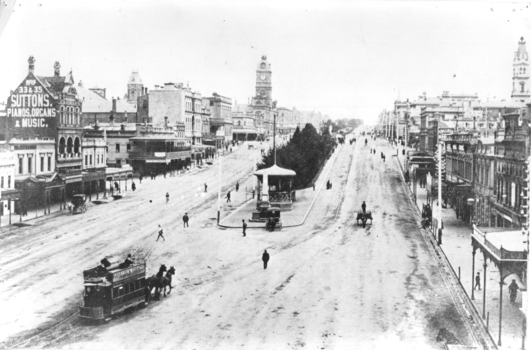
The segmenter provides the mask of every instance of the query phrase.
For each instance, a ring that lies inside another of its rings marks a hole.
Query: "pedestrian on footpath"
[[[170,202],[169,201],[169,192],[167,192],[166,195],[166,203]]]
[[[312,186],[313,187],[313,191],[315,191],[315,183],[313,183]]]
[[[242,219],[243,236],[244,237],[246,237],[246,231],[247,225],[244,219]]]
[[[159,227],[158,236],[156,242],[157,240],[158,242],[159,238],[163,238],[164,242],[165,240],[165,239],[163,235],[163,230],[160,224],[157,226]]]
[[[141,185],[143,177],[141,174],[139,177],[139,182]]]
[[[262,258],[264,269],[267,269],[268,262],[270,258],[269,254],[266,249],[265,251],[264,249],[264,254],[263,252]]]
[[[478,288],[477,289],[481,290],[480,273],[481,272],[477,272],[475,279],[475,285],[474,289]]]
[[[230,189],[227,193],[226,197],[224,197],[228,200],[225,202],[229,203],[227,202],[231,202],[231,194]]]
[[[513,303],[516,301],[517,293],[517,292],[519,288],[517,284],[515,279],[514,278],[508,288],[509,289],[510,297],[510,302]]]
[[[206,183],[204,185],[204,192],[207,193],[207,187],[208,187]]]
[[[240,190],[239,189],[239,180],[236,184],[236,191]]]
[[[133,181],[131,188],[132,186],[132,190],[135,191],[136,189],[136,185]]]
[[[189,222],[189,218],[186,212],[185,215],[183,217],[183,228],[185,227],[189,227],[188,220]]]

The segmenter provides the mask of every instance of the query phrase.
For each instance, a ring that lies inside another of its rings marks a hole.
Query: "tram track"
[[[48,346],[64,339],[81,330],[86,323],[75,317],[79,315],[79,309],[65,318],[40,332],[14,344],[2,343],[2,347],[6,349],[33,348],[42,348]],[[153,237],[152,233],[148,233],[137,247],[129,251],[133,257],[146,250],[143,259],[147,262],[152,255],[157,245],[155,242],[150,247],[148,243]],[[193,289],[199,279],[203,283],[218,280],[222,276],[206,276],[210,273],[206,273],[197,277],[192,280],[185,280],[171,287],[174,288]],[[233,187],[239,181],[245,181],[248,177],[252,175],[253,170],[246,170],[242,169],[236,177],[232,176],[230,181],[220,189],[224,192]],[[186,210],[192,214],[198,211],[211,206],[218,199],[216,194],[202,202]],[[127,249],[123,249],[118,255],[123,255],[127,254]],[[159,215],[153,212],[152,216]],[[130,207],[135,204],[129,204]]]

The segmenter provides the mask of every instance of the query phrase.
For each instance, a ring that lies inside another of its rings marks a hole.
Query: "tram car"
[[[111,262],[107,259],[103,259],[100,266],[87,270],[83,271],[84,284],[83,303],[79,310],[79,316],[84,319],[102,322],[110,320],[113,317],[118,317],[122,315],[125,310],[145,306],[146,269],[146,265],[145,261],[141,261],[133,262],[129,261],[121,262]]]

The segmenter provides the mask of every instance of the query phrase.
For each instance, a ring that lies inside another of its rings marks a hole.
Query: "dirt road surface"
[[[161,263],[177,268],[172,293],[162,301],[103,325],[76,325],[76,329],[50,344],[36,344],[53,348],[78,349],[352,349],[441,349],[435,338],[440,328],[446,328],[465,344],[469,344],[471,340],[422,237],[404,192],[389,148],[381,140],[367,146],[341,146],[330,177],[334,188],[321,191],[315,205],[303,226],[272,232],[249,230],[246,238],[241,236],[241,230],[221,230],[215,227],[218,169],[215,165],[191,176],[145,181],[138,192],[120,201],[93,207],[86,214],[45,220],[39,226],[13,230],[11,234],[4,234],[0,255],[3,312],[0,321],[2,341],[20,340],[74,312],[81,298],[82,284],[81,270],[95,266],[102,256],[143,244],[143,240],[155,241],[157,223],[165,228],[166,241],[157,243],[149,262],[153,274]],[[226,189],[237,181],[250,184],[253,179],[249,176],[257,151],[240,149],[224,161],[223,183]],[[355,212],[364,200],[375,221],[365,228],[356,225]],[[191,214],[190,228],[183,229],[181,218],[185,210]],[[266,248],[271,257],[267,270],[263,269],[261,255]],[[200,195],[204,182],[209,184],[209,195]],[[377,155],[369,155],[369,148],[376,145]],[[387,162],[381,162],[380,150],[387,154]],[[167,191],[172,195],[167,205],[164,196]],[[225,206],[224,213],[232,209]]]

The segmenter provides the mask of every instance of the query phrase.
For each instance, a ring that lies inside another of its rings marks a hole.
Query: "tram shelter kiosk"
[[[292,209],[292,204],[296,199],[295,192],[292,188],[293,177],[297,174],[292,170],[282,168],[275,164],[269,168],[258,170],[254,174],[257,178],[257,196],[256,211],[253,212],[251,221],[266,221],[267,215],[267,209],[274,207],[280,208],[281,211],[288,211]]]
[[[498,269],[500,277],[499,304],[499,333],[498,346],[502,345],[501,339],[502,329],[502,307],[504,279],[514,273],[518,278],[518,284],[521,289],[526,290],[522,283],[525,275],[527,262],[527,247],[521,230],[515,231],[514,229],[492,228],[481,227],[481,230],[473,224],[472,241],[472,254],[473,258],[472,265],[472,288],[471,299],[474,300],[474,286],[475,258],[476,250],[480,249],[484,256],[483,275],[483,319],[485,319],[486,293],[487,260],[491,260]]]

